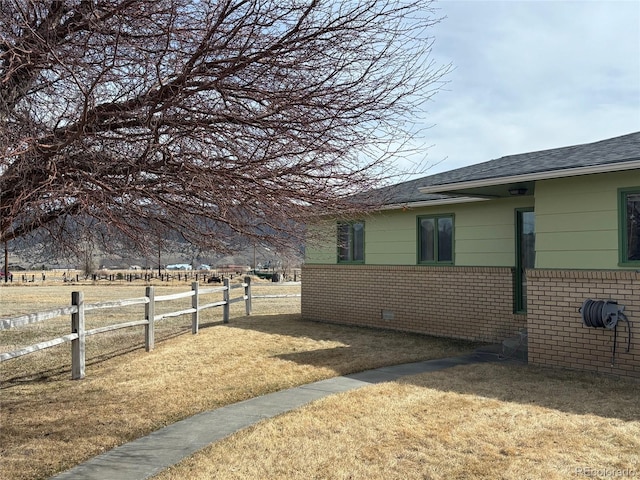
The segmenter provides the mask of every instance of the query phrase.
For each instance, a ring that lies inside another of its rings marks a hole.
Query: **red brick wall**
[[[302,271],[302,317],[309,320],[408,331],[448,337],[491,342],[497,342],[514,335],[522,328],[526,327],[526,315],[513,315],[513,276],[511,268],[402,266],[342,265],[304,265]]]
[[[533,270],[528,272],[528,345],[529,363],[611,373],[627,376],[640,377],[640,272],[630,271],[585,271]],[[625,353],[627,345],[627,322],[619,322],[615,366],[611,365],[614,332],[610,330],[590,328],[583,325],[579,309],[586,298],[597,300],[614,300],[625,307],[624,312],[631,322],[632,345],[630,353]]]

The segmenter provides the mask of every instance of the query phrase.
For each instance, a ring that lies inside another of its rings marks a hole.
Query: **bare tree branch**
[[[429,56],[432,41],[427,31],[435,22],[429,0],[363,0],[357,1],[291,0],[5,0],[0,8],[0,241],[7,241],[51,224],[65,224],[64,217],[74,218],[74,226],[100,224],[104,231],[126,236],[138,246],[146,246],[160,228],[179,231],[185,239],[204,248],[223,248],[222,234],[297,240],[303,234],[299,226],[313,214],[363,211],[372,206],[354,199],[355,193],[377,187],[393,174],[393,157],[409,138],[416,109],[436,92],[448,67],[435,67]],[[57,242],[60,230],[52,227],[49,232]]]

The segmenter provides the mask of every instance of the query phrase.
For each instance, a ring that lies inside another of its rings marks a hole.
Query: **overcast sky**
[[[428,150],[427,162],[434,165],[425,174],[431,174],[508,155],[591,142],[640,130],[640,0],[494,0],[440,0],[435,4],[444,20],[434,28],[433,59],[440,64],[452,63],[455,69],[448,77],[449,84],[427,104],[423,116],[425,125],[434,125],[421,135],[422,146],[434,145]]]

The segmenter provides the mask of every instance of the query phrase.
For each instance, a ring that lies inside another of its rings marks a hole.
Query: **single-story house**
[[[640,378],[640,132],[596,142],[510,156],[417,179],[382,189],[385,204],[364,218],[322,221],[313,227],[330,233],[324,241],[307,245],[302,287],[302,315],[304,319],[415,332],[478,341],[497,342],[526,333],[529,363],[605,372]],[[596,328],[593,317],[585,320],[583,305],[591,298],[591,306],[608,306],[621,313],[616,328]]]

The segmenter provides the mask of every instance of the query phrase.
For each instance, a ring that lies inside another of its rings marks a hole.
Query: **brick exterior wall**
[[[528,347],[529,363],[534,364],[610,373],[633,377],[640,377],[640,271],[575,271],[553,270],[530,270],[528,274]],[[631,322],[631,352],[626,353],[628,335],[626,322],[619,321],[615,365],[611,364],[614,334],[613,330],[590,328],[583,325],[579,309],[586,298],[597,300],[614,300],[625,307],[624,312]]]
[[[526,327],[526,315],[513,315],[513,273],[511,268],[475,267],[385,266],[363,265],[319,265],[309,264],[302,267],[302,317],[308,320],[407,331],[439,336],[489,342],[499,342],[506,338],[516,335],[520,329]]]

